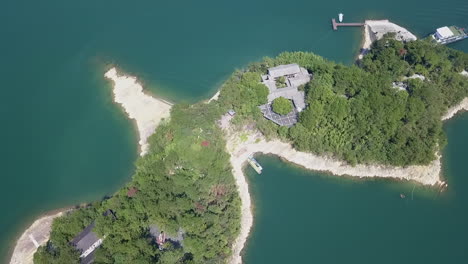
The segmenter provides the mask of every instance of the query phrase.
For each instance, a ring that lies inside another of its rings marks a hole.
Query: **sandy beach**
[[[34,253],[36,252],[38,247],[44,245],[49,239],[51,230],[51,226],[54,219],[61,216],[70,209],[65,209],[63,210],[55,211],[48,213],[41,217],[36,220],[31,226],[27,228],[17,241],[9,264],[33,264],[33,259]]]
[[[365,23],[368,27],[370,31],[374,35],[377,40],[382,38],[385,34],[390,33],[395,33],[395,39],[401,41],[412,41],[417,40],[417,37],[405,28],[398,25],[387,20],[366,20]]]
[[[441,178],[441,156],[426,166],[419,166],[397,167],[374,165],[361,165],[351,166],[342,161],[331,158],[319,156],[310,153],[300,152],[292,148],[290,144],[282,142],[278,140],[268,141],[257,131],[250,131],[247,140],[242,141],[238,131],[231,128],[226,128],[227,145],[227,149],[231,156],[230,160],[233,168],[233,172],[239,192],[242,203],[241,208],[241,226],[240,233],[233,246],[233,254],[229,262],[231,264],[237,264],[242,263],[242,259],[241,254],[250,232],[253,222],[253,216],[251,206],[251,199],[247,180],[243,172],[243,168],[249,155],[257,153],[270,154],[276,155],[288,161],[310,170],[328,172],[338,176],[346,176],[362,178],[369,177],[379,177],[392,178],[402,180],[411,180],[424,185],[445,187],[449,186]],[[468,110],[468,98],[466,98],[457,105],[449,109],[442,119],[443,120],[449,119],[462,110]]]
[[[143,88],[137,81],[135,77],[123,75],[119,75],[116,68],[111,68],[104,76],[113,81],[114,85],[113,87],[114,101],[122,106],[129,118],[135,120],[139,134],[140,155],[142,156],[147,153],[149,146],[147,140],[154,132],[161,120],[169,118],[172,104],[163,100],[155,98],[144,93]]]
[[[218,90],[208,101],[209,104],[211,101],[215,101],[218,100],[220,94],[220,90]]]
[[[388,20],[366,20],[365,22],[363,35],[364,35],[362,47],[361,52],[358,57],[358,59],[362,59],[365,53],[365,52],[369,51],[371,46],[373,42],[382,38],[384,34],[391,33],[396,33],[395,39],[402,41],[410,41],[417,40],[417,37],[405,28],[393,23]]]
[[[369,51],[372,44],[376,39],[374,34],[372,34],[370,30],[368,25],[365,24],[364,26],[363,35],[362,45],[360,53],[358,56],[358,58],[359,60],[363,58],[365,54]]]

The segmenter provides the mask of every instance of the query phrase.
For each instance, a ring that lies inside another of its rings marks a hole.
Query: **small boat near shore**
[[[343,20],[343,16],[345,16],[341,13],[338,14],[339,22],[341,23]]]
[[[263,168],[262,167],[256,160],[252,155],[250,155],[247,160],[248,162],[251,166],[251,167],[255,169],[255,171],[259,174],[261,174]]]
[[[434,41],[438,43],[443,45],[451,43],[468,38],[468,33],[464,28],[460,28],[456,26],[443,26],[445,27],[438,28],[435,33],[431,34],[430,37]]]

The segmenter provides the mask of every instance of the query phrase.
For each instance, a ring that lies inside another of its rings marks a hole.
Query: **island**
[[[118,74],[115,68],[105,73],[114,83],[114,92],[120,89],[121,96],[132,90],[138,95],[120,98],[118,102],[136,123],[140,132],[141,156],[136,163],[136,169],[131,181],[110,197],[65,213],[54,220],[49,240],[39,247],[34,257],[34,263],[89,263],[94,261],[102,263],[242,263],[241,253],[253,222],[248,184],[243,172],[247,159],[254,153],[271,153],[310,170],[327,171],[336,175],[364,177],[388,177],[443,188],[448,187],[440,173],[441,151],[447,140],[442,129],[442,121],[451,117],[460,110],[468,110],[468,79],[465,73],[468,68],[468,54],[423,40],[399,42],[393,34],[386,34],[373,43],[366,55],[355,65],[347,66],[329,61],[315,54],[304,52],[285,52],[274,58],[266,58],[232,74],[212,99],[191,105],[181,104],[171,105],[145,95],[135,78]]]

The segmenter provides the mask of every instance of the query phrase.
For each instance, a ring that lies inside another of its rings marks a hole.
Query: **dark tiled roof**
[[[103,214],[103,216],[109,217],[110,215],[114,221],[116,218],[117,218],[114,212],[115,211],[113,211],[110,209],[106,210]]]
[[[289,113],[285,115],[280,115],[276,113],[272,110],[271,104],[260,105],[259,107],[265,118],[266,118],[281,126],[285,126],[290,127],[294,125],[294,124],[298,122],[298,114],[297,110],[293,107],[293,110]]]
[[[80,264],[89,264],[93,263],[94,259],[94,253],[95,252],[91,253],[87,256],[83,258],[81,258]]]
[[[297,73],[301,72],[300,71],[300,68],[298,64],[294,63],[294,64],[281,65],[274,67],[268,69],[268,73],[273,77],[275,78],[281,76]]]
[[[70,242],[74,247],[82,253],[92,246],[95,242],[99,240],[97,236],[92,230],[96,224],[93,222],[89,225],[80,233]]]

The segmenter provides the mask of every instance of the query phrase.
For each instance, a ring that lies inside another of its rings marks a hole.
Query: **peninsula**
[[[191,105],[162,106],[158,100],[144,94],[141,87],[133,77],[119,76],[114,68],[105,75],[115,82],[114,89],[119,91],[116,100],[137,123],[143,155],[137,162],[132,180],[110,198],[73,211],[55,220],[49,242],[40,248],[34,257],[35,263],[65,262],[78,263],[82,253],[70,243],[91,226],[95,237],[102,241],[93,251],[94,257],[102,262],[215,263],[219,262],[242,263],[241,253],[253,222],[248,185],[243,173],[243,167],[249,155],[257,153],[271,153],[311,170],[327,171],[337,175],[364,177],[388,177],[445,187],[440,170],[440,149],[446,144],[441,122],[467,107],[468,80],[463,73],[468,69],[468,59],[464,53],[423,41],[400,42],[387,34],[374,44],[359,66],[346,66],[328,61],[317,55],[303,52],[283,53],[275,58],[268,58],[232,75],[212,100]],[[289,111],[296,113],[294,122],[280,122]],[[282,107],[275,108],[274,101],[280,98]],[[402,82],[402,89],[393,87],[395,82]],[[415,73],[426,78],[411,78]],[[159,122],[165,117],[168,122]],[[165,237],[178,237],[172,240]]]
[[[154,132],[159,123],[164,119],[169,118],[170,111],[172,104],[164,100],[155,98],[144,93],[141,85],[135,77],[124,75],[119,75],[116,68],[114,67],[106,72],[104,76],[113,82],[112,92],[114,96],[114,102],[120,105],[127,114],[129,118],[135,121],[139,134],[140,155],[143,156],[147,153],[149,146],[147,140]],[[34,254],[39,246],[44,246],[49,239],[53,220],[72,210],[70,209],[64,209],[50,212],[39,218],[23,233],[16,243],[10,262],[10,264],[32,264]]]
[[[162,119],[168,118],[172,104],[164,100],[155,98],[144,93],[143,88],[137,81],[135,77],[127,76],[118,74],[116,68],[112,68],[105,73],[105,77],[113,81],[114,83],[113,89],[114,101],[122,106],[129,118],[135,120],[139,134],[140,154],[142,156],[146,154],[149,148],[149,145],[147,141],[148,137],[151,136]]]

